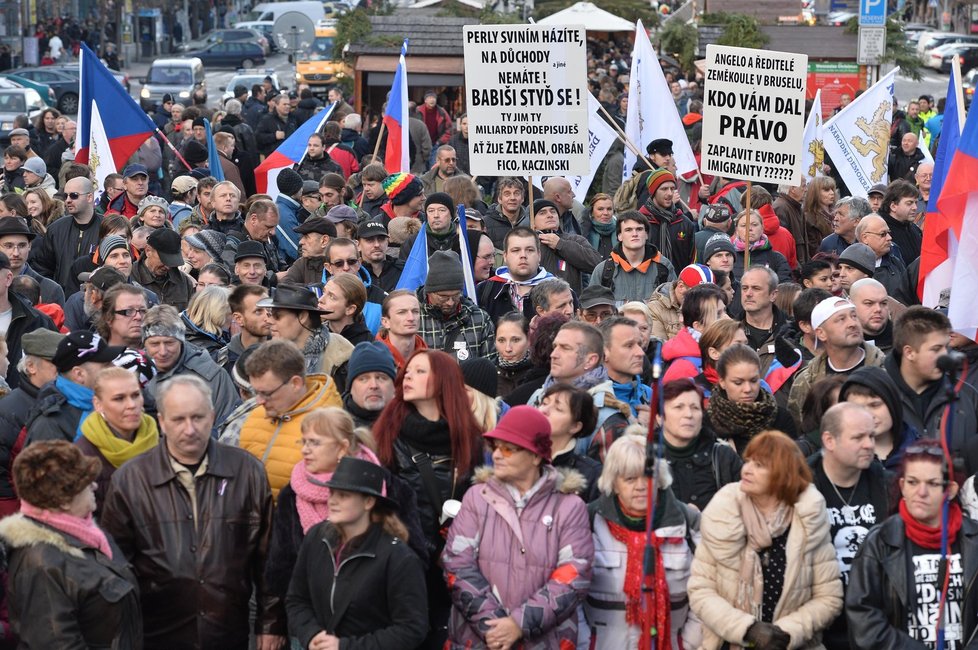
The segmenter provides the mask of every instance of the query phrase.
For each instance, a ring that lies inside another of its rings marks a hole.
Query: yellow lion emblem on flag
[[[873,169],[870,177],[873,183],[879,183],[887,172],[887,164],[890,134],[890,121],[886,119],[886,113],[891,104],[885,101],[880,103],[873,115],[872,121],[868,122],[864,117],[858,117],[856,124],[868,138],[864,139],[856,135],[850,141],[858,153],[863,156],[873,154],[872,163]]]

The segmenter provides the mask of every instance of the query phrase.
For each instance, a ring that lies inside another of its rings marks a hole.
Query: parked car
[[[76,63],[74,64],[57,64],[53,66],[46,66],[46,68],[62,71],[70,75],[76,79],[80,79],[80,65]],[[125,88],[127,93],[131,94],[131,90],[129,76],[127,73],[109,69],[109,71],[118,82]]]
[[[225,67],[250,69],[254,67],[265,63],[265,57],[262,47],[256,43],[241,41],[213,43],[204,49],[188,52],[183,56],[198,58],[207,67]]]
[[[933,49],[925,61],[925,65],[940,72],[950,72],[953,59],[958,58],[960,64],[963,72],[971,67],[974,67],[974,53],[978,53],[978,43],[949,43]]]
[[[57,100],[56,107],[61,113],[72,115],[77,113],[79,100],[79,79],[64,70],[49,66],[43,67],[28,67],[11,70],[11,73],[28,80],[46,84],[55,92]]]
[[[261,84],[266,76],[271,77],[273,85],[276,89],[281,90],[282,88],[277,74],[273,69],[269,68],[263,72],[257,71],[253,71],[249,72],[243,69],[238,70],[225,87],[221,87],[220,90],[224,91],[222,98],[222,103],[233,98],[233,90],[237,85],[242,85],[248,88],[249,92],[254,84]]]
[[[858,16],[857,13],[849,11],[837,11],[829,13],[826,17],[826,24],[833,26],[843,26],[847,25],[849,21]]]
[[[19,115],[25,114],[33,121],[45,107],[45,103],[38,92],[32,88],[0,88],[0,146],[5,147],[9,145],[9,134],[13,127],[14,119]]]
[[[916,46],[916,51],[923,61],[926,64],[933,49],[949,43],[960,43],[967,42],[974,43],[978,42],[978,36],[957,33],[939,32],[925,32],[919,39]]]
[[[261,32],[255,29],[247,28],[234,28],[230,29],[215,29],[196,39],[179,44],[176,48],[178,52],[187,52],[201,50],[212,44],[226,42],[254,42],[262,48],[264,54],[269,53],[269,39]]]
[[[274,25],[274,21],[242,21],[234,24],[234,28],[239,29],[252,29],[257,31],[263,35],[268,41],[269,52],[274,53],[279,49],[275,38],[273,29]]]
[[[976,67],[963,74],[962,82],[963,96],[965,107],[966,108],[970,107],[975,93],[975,89],[978,84],[978,67]]]
[[[932,30],[932,26],[922,23],[909,23],[902,26],[904,34],[908,40],[915,44],[917,43],[923,34]]]
[[[46,84],[29,80],[10,73],[0,73],[0,89],[13,88],[32,88],[38,91],[42,98],[49,107],[56,107],[57,103],[57,98],[55,92]]]

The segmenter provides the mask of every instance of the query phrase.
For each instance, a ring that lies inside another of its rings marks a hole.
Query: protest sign
[[[484,26],[471,25],[464,28],[464,47],[467,115],[469,124],[470,172],[474,175],[585,175],[589,174],[588,93],[586,86],[586,42],[584,26],[549,27],[537,25]]]
[[[801,153],[803,144],[807,55],[783,52],[710,45],[707,50],[702,152],[703,173],[733,179],[780,184],[798,184],[802,171]]]

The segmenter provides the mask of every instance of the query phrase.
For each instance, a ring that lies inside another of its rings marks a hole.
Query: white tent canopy
[[[628,21],[598,7],[590,2],[578,2],[572,6],[541,19],[536,23],[542,25],[584,25],[588,31],[608,32],[623,31],[635,31],[635,24]]]

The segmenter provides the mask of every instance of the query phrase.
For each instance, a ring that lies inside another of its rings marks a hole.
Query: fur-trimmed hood
[[[553,474],[553,490],[563,494],[578,494],[587,488],[587,481],[583,474],[571,468],[556,468],[550,465],[544,465],[543,470],[545,475]],[[472,480],[473,484],[486,484],[495,475],[493,466],[485,465],[475,469]]]
[[[81,548],[69,544],[64,535],[55,530],[37,523],[24,515],[18,513],[5,518],[0,523],[0,539],[3,543],[12,548],[25,548],[42,544],[47,544],[56,548],[66,554],[79,558],[84,558],[84,553]]]

